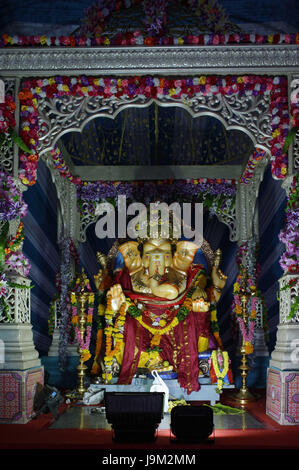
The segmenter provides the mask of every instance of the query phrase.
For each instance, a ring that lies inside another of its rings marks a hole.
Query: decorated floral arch
[[[152,9],[151,2],[145,0],[144,5],[147,22],[145,32],[135,31],[109,37],[104,33],[105,22],[112,13],[141,2],[136,0],[108,2],[109,8],[103,8],[100,2],[89,11],[86,23],[78,33],[67,37],[22,37],[3,35],[0,39],[0,58],[6,65],[4,81],[6,89],[5,99],[0,105],[0,134],[3,156],[1,167],[2,172],[0,216],[1,271],[6,267],[0,286],[1,312],[0,319],[2,323],[23,321],[29,323],[30,301],[27,261],[22,257],[23,229],[21,219],[27,210],[21,192],[36,183],[38,162],[41,157],[46,163],[56,186],[60,207],[60,220],[62,255],[61,272],[76,254],[76,245],[84,240],[87,227],[94,222],[95,203],[124,190],[123,182],[87,181],[72,172],[59,145],[59,139],[64,133],[81,130],[88,121],[100,115],[115,115],[127,106],[143,106],[151,102],[183,106],[195,115],[209,113],[218,116],[227,128],[238,128],[247,133],[254,143],[254,150],[238,179],[218,178],[190,178],[178,181],[159,180],[160,188],[167,193],[171,182],[173,192],[190,192],[214,210],[217,216],[229,226],[231,239],[240,245],[239,255],[250,250],[253,232],[253,221],[258,190],[266,164],[270,161],[273,179],[282,181],[289,195],[286,228],[279,237],[286,245],[286,251],[280,262],[286,274],[281,282],[282,322],[298,323],[298,233],[295,227],[298,220],[298,178],[292,174],[298,169],[298,89],[291,95],[291,84],[296,81],[299,34],[249,35],[235,30],[217,3],[183,0],[178,3],[189,7],[205,18],[210,30],[204,34],[169,37],[164,31],[167,1],[159,1],[159,9]],[[67,325],[67,291],[70,280],[69,275],[64,277],[60,287],[60,302],[62,317],[61,343],[65,345]],[[234,289],[234,310],[239,322],[240,304],[237,279]],[[24,315],[15,309],[15,294],[21,292]],[[255,283],[255,266],[247,265],[251,281]],[[16,272],[21,276],[14,281],[6,279],[6,273]],[[135,181],[127,189],[133,197],[139,182]],[[252,309],[251,328],[258,308],[255,303]],[[222,31],[217,29],[215,20],[222,18]],[[218,112],[214,103],[223,103]],[[247,334],[252,336],[252,327]],[[5,297],[12,299],[8,304]]]

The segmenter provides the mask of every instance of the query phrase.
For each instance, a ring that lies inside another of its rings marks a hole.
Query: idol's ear
[[[195,255],[198,249],[198,247],[195,243],[188,241],[183,240],[176,243],[176,251],[173,257],[173,267],[181,271],[187,271],[192,263]]]
[[[142,267],[142,262],[139,249],[138,250],[139,243],[134,241],[130,241],[120,245],[119,250],[123,257],[125,264],[131,274]]]

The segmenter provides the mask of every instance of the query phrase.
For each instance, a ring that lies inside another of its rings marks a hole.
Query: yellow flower
[[[84,349],[83,349],[81,353],[81,358],[83,362],[85,362],[89,360],[91,356],[90,352],[88,351],[90,350]]]
[[[40,87],[36,87],[35,90],[35,92],[39,94],[41,92],[41,88]]]
[[[178,38],[178,44],[180,45],[184,44],[184,42],[183,38]]]
[[[165,326],[167,322],[165,321],[167,320],[161,319],[159,323],[159,327],[160,325],[161,327]]]
[[[98,315],[103,316],[105,313],[105,306],[101,304],[98,306]]]
[[[49,78],[48,81],[49,85],[51,85],[55,84],[55,81],[53,77]]]
[[[69,90],[69,89],[68,85],[64,84],[62,86],[62,90],[68,92]]]
[[[238,77],[237,80],[238,83],[243,83],[244,81],[242,77]]]
[[[99,86],[99,79],[98,78],[93,80],[94,84],[94,85]]]
[[[169,91],[169,95],[171,96],[175,94],[176,92],[174,88],[170,88]]]
[[[283,167],[285,168],[281,168],[281,174],[284,175],[287,173],[287,168]]]
[[[47,39],[46,36],[41,36],[40,38],[40,42],[43,46],[44,45],[47,43]]]
[[[235,293],[238,293],[240,289],[240,285],[238,283],[234,283],[233,290]]]
[[[205,76],[201,76],[199,79],[199,83],[200,85],[204,85],[206,82],[206,77]]]
[[[76,303],[76,298],[75,294],[72,293],[71,296],[71,302],[74,306],[77,302]]]
[[[110,40],[106,37],[104,41],[104,45],[110,45]]]
[[[242,312],[242,311],[241,307],[237,304],[235,308],[236,312],[236,314],[241,314]]]
[[[269,43],[273,43],[273,35],[268,35],[268,41]]]
[[[280,129],[278,128],[272,133],[272,137],[274,138],[279,136],[280,134]]]
[[[83,93],[87,94],[88,92],[88,88],[86,87],[82,87],[81,90]]]
[[[245,354],[248,355],[252,353],[253,351],[253,346],[251,342],[247,341],[245,343]]]

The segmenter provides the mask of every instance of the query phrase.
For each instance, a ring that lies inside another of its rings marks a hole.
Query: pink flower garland
[[[9,47],[13,46],[26,47],[38,46],[39,47],[71,47],[75,48],[86,47],[103,47],[119,45],[128,47],[138,45],[151,46],[166,45],[192,45],[217,46],[233,44],[253,44],[257,45],[268,44],[272,45],[281,44],[299,44],[299,33],[287,34],[267,34],[267,35],[243,33],[223,34],[216,34],[212,33],[208,34],[192,35],[188,35],[179,37],[167,36],[158,37],[144,36],[141,31],[135,31],[130,33],[117,34],[112,39],[105,36],[99,36],[91,39],[85,36],[78,37],[72,36],[62,36],[58,37],[52,36],[20,36],[22,35],[10,36],[4,33],[0,38],[0,47]]]
[[[88,350],[90,345],[92,327],[89,323],[86,327],[86,332],[84,341],[81,337],[80,330],[76,323],[74,326],[76,339],[79,345],[82,350]],[[77,316],[77,307],[73,305],[72,310],[72,314],[73,318]],[[92,316],[93,312],[93,308],[89,306],[88,311],[88,316]]]
[[[260,148],[256,148],[252,155],[250,156],[243,174],[242,175],[240,179],[240,182],[247,184],[248,184],[253,175],[256,166],[264,157],[266,152],[263,150],[258,149]]]
[[[61,152],[60,149],[55,146],[54,149],[50,150],[50,154],[52,155],[54,165],[59,172],[63,178],[65,178],[69,179],[72,183],[77,184],[81,184],[82,182],[81,178],[80,177],[76,177],[71,174],[69,169],[64,160]]]
[[[249,330],[247,333],[247,328],[243,319],[244,318],[238,317],[237,316],[237,320],[239,324],[242,336],[243,337],[245,342],[248,342],[252,343],[254,334],[255,322],[254,320],[250,320],[249,323]]]

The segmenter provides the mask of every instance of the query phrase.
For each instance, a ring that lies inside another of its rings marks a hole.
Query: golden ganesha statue
[[[195,256],[200,250],[196,244],[188,240],[175,241],[163,238],[148,238],[142,241],[128,241],[119,246],[113,285],[107,291],[105,313],[102,305],[102,311],[105,315],[104,338],[101,346],[104,350],[103,377],[107,384],[111,381],[115,367],[119,369],[118,384],[130,384],[138,369],[172,371],[176,373],[179,384],[189,393],[201,389],[198,381],[199,371],[198,353],[223,347],[219,334],[216,306],[227,278],[219,269],[221,254],[220,250],[216,250],[210,275],[204,265],[194,261]],[[97,356],[94,361],[100,361]]]

